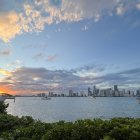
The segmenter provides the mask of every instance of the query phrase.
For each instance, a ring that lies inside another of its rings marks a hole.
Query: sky
[[[57,92],[66,92],[71,89],[75,91],[85,91],[88,87],[92,87],[95,85],[99,88],[109,88],[116,84],[121,88],[132,89],[140,89],[140,6],[140,0],[23,0],[0,0],[0,92],[6,92],[12,94],[33,94],[52,91]]]

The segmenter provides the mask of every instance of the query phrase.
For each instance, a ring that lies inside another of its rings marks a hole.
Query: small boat
[[[40,99],[44,100],[51,100],[51,98],[47,96],[45,96]]]
[[[88,97],[96,99],[96,97],[94,96],[90,96]]]

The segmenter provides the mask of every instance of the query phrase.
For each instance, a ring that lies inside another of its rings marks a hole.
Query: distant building
[[[114,91],[118,91],[118,86],[116,85],[114,85]]]
[[[44,93],[42,93],[41,96],[43,97],[47,94]]]
[[[45,93],[41,93],[36,95],[39,97],[44,97],[45,95]]]
[[[88,87],[88,96],[91,96],[92,94],[90,87]]]
[[[61,96],[62,97],[66,96],[62,93]]]
[[[73,96],[73,90],[69,90],[69,96]]]
[[[96,86],[93,86],[93,95],[96,96],[97,92],[96,94],[97,91]]]
[[[85,91],[81,91],[79,96],[84,97],[82,96],[86,96],[87,95],[83,92]]]
[[[137,90],[136,92],[136,96],[140,96],[140,90]]]
[[[54,96],[54,93],[53,92],[49,92],[49,96],[52,97]]]

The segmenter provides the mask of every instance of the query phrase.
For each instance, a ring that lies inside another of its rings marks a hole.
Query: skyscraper
[[[118,86],[116,85],[114,85],[114,91],[118,91]]]

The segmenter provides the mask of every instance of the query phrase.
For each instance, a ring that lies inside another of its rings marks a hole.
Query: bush
[[[2,138],[5,140],[140,140],[140,120],[139,118],[135,119],[131,118],[116,118],[109,120],[93,119],[95,120],[80,120],[73,122],[66,122],[62,121],[55,123],[43,123],[39,121],[33,120],[32,117],[27,116],[25,117],[18,118],[11,115],[4,114],[0,114],[0,138]]]
[[[10,104],[6,104],[2,101],[0,101],[0,113],[7,113],[7,111],[6,110],[9,105]]]

